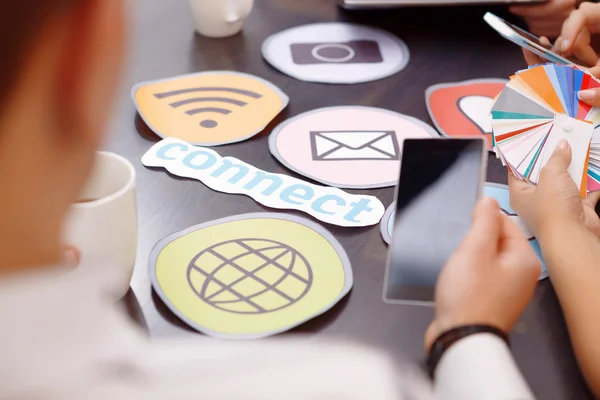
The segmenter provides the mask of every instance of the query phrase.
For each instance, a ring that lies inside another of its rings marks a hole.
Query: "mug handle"
[[[227,0],[227,22],[232,23],[238,22],[248,17],[253,8],[254,0]]]

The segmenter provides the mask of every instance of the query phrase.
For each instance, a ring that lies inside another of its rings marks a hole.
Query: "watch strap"
[[[429,352],[427,360],[427,369],[431,379],[434,379],[435,370],[445,352],[455,343],[471,335],[485,333],[492,334],[500,338],[508,345],[510,345],[508,335],[501,330],[492,326],[486,325],[465,325],[463,326],[455,327],[440,334],[434,342]]]

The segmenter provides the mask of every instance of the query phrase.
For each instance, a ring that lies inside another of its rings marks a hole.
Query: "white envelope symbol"
[[[479,95],[472,95],[470,96],[465,96],[458,101],[458,107],[460,111],[476,125],[483,134],[492,134],[491,118],[490,115],[494,100],[493,98]]]
[[[314,160],[324,161],[361,160],[400,160],[400,154],[398,142],[394,131],[310,131],[312,151]]]

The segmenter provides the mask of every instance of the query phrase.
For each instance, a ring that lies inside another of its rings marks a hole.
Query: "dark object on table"
[[[343,43],[297,43],[291,45],[292,56],[294,63],[301,65],[313,64],[342,63],[346,64],[363,63],[379,63],[384,61],[380,51],[378,43],[372,40],[355,40]]]
[[[512,4],[516,3],[523,4],[529,4],[544,3],[548,0],[338,0],[342,7],[351,9],[364,8],[389,8],[415,6],[446,6],[469,5],[500,4]]]

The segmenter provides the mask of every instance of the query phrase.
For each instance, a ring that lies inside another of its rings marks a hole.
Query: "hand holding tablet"
[[[540,262],[518,227],[500,212],[497,201],[485,197],[477,203],[473,216],[471,229],[458,249],[446,264],[440,274],[436,287],[435,300],[436,315],[425,336],[425,345],[428,350],[434,339],[441,333],[460,326],[475,324],[482,324],[495,327],[508,334],[533,296],[540,270]]]

